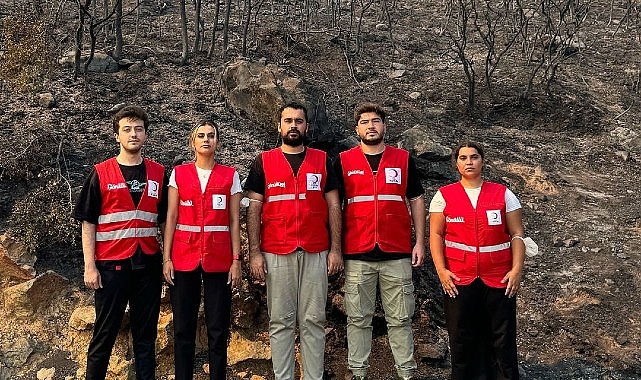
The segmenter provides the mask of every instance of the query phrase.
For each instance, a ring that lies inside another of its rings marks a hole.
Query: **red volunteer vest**
[[[329,249],[328,208],[324,195],[324,191],[327,178],[326,159],[326,153],[317,149],[308,148],[302,164],[295,177],[291,167],[280,148],[261,153],[265,178],[265,191],[262,212],[261,245],[261,251],[277,254],[289,254],[299,247],[308,252],[319,252]]]
[[[205,272],[228,272],[233,261],[231,241],[229,214],[230,209],[231,191],[235,169],[219,164],[215,165],[210,176],[204,192],[202,192],[195,163],[187,163],[174,168],[179,197],[178,217],[172,247],[172,262],[176,271],[194,271],[200,263]]]
[[[144,158],[147,179],[145,188],[137,208],[134,203],[126,183],[116,159],[116,157],[94,165],[99,179],[102,202],[101,209],[96,230],[96,239],[95,252],[96,260],[116,260],[127,259],[133,255],[139,244],[144,254],[153,254],[161,250],[156,236],[158,231],[157,222],[157,206],[161,198],[164,173],[164,166]]]
[[[411,253],[411,221],[406,202],[406,196],[409,153],[402,149],[386,146],[381,159],[377,173],[375,176],[361,148],[357,146],[340,154],[345,193],[346,197],[343,218],[343,254],[357,254],[371,251],[377,243],[382,251],[392,253]]]
[[[439,188],[447,205],[443,212],[446,224],[445,233],[445,255],[447,268],[461,279],[455,284],[468,285],[478,277],[488,286],[495,288],[504,288],[508,285],[500,282],[506,274],[512,267],[512,257],[510,245],[510,237],[507,231],[506,219],[505,186],[489,182],[483,182],[476,209],[473,208],[463,186],[459,182]]]

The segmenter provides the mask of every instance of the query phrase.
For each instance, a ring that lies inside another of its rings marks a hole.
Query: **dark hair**
[[[370,102],[366,102],[358,105],[354,110],[354,120],[357,125],[363,112],[364,113],[372,112],[377,114],[383,122],[385,122],[386,114],[382,107],[378,104]]]
[[[191,132],[188,139],[188,146],[193,152],[195,155],[194,147],[193,149],[192,144],[195,140],[198,128],[209,125],[210,126],[215,129],[216,139],[219,143],[220,141],[220,137],[219,128],[217,124],[211,120],[209,119],[206,119],[199,121],[194,127]]]
[[[476,150],[483,160],[484,160],[484,151],[481,145],[478,143],[471,141],[465,141],[461,143],[455,148],[455,149],[452,154],[452,158],[455,164],[457,160],[459,153],[462,148],[471,148],[476,149]]]
[[[115,134],[118,134],[119,128],[119,124],[120,120],[125,119],[135,119],[143,121],[144,125],[145,133],[148,129],[149,119],[147,114],[141,107],[133,105],[128,105],[123,107],[114,115],[113,120],[113,130]]]
[[[278,122],[279,124],[282,117],[283,112],[286,108],[290,108],[298,110],[303,110],[305,118],[305,122],[308,122],[308,112],[306,106],[299,102],[289,102],[279,108],[278,115]]]

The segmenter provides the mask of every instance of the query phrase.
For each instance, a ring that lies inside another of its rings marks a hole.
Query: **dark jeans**
[[[162,283],[162,257],[159,253],[147,258],[147,263],[143,269],[133,269],[126,262],[121,265],[108,265],[104,266],[97,264],[101,277],[103,288],[95,290],[95,301],[96,319],[92,339],[88,347],[86,376],[86,380],[105,380],[110,356],[121,325],[127,304],[130,308],[130,323],[135,361],[136,376],[137,380],[154,380],[156,363],[155,358],[155,345],[160,307],[160,302]]]
[[[174,284],[171,288],[171,298],[174,328],[175,380],[192,380],[194,369],[195,343],[199,308],[201,297],[201,283],[204,290],[204,300],[205,320],[208,337],[208,352],[210,379],[222,380],[226,379],[227,355],[227,348],[231,315],[231,284],[227,284],[228,273],[206,273],[200,267],[194,271],[176,271],[174,275]]]
[[[508,298],[505,294],[505,289],[492,288],[485,285],[480,279],[476,279],[472,284],[464,286],[457,286],[459,293],[456,298],[445,297],[445,310],[447,326],[450,341],[452,368],[451,380],[519,380],[516,340],[516,297]]]

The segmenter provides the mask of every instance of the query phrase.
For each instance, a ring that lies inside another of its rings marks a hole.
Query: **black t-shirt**
[[[93,167],[82,188],[74,210],[74,218],[80,221],[85,221],[97,225],[102,206],[99,177],[94,167]],[[124,178],[135,206],[137,207],[147,184],[146,171],[146,167],[144,162],[138,165],[128,166],[119,164],[119,166]],[[97,265],[109,269],[113,269],[117,266],[135,269],[145,266],[146,257],[139,246],[134,255],[131,259],[121,260],[109,260],[97,262]],[[163,185],[160,202],[157,207],[158,217],[156,222],[160,225],[166,221],[167,207],[167,196],[168,178],[165,173],[163,180]]]
[[[259,194],[264,195],[265,191],[265,177],[262,160],[262,154],[256,155],[256,157],[250,168],[244,187],[245,190],[252,191]],[[339,188],[339,182],[331,165],[331,161],[327,159],[326,163],[327,179],[325,185],[324,192],[327,193]],[[296,176],[305,157],[307,150],[302,151],[304,152],[293,154],[284,153],[284,155]]]
[[[357,254],[344,255],[343,258],[347,260],[351,259],[367,261],[380,261],[394,259],[402,259],[411,256],[411,252],[383,252],[377,243],[373,250],[368,252]],[[423,195],[425,191],[420,181],[415,162],[413,158],[409,155],[408,162],[408,180],[406,192],[406,199],[413,199]],[[343,172],[340,157],[337,157],[334,162],[333,167],[340,186],[340,190],[341,204],[345,198]],[[383,153],[373,155],[365,154],[367,160],[374,175],[376,175]]]

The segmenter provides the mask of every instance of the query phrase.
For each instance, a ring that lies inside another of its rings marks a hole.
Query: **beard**
[[[139,153],[142,149],[142,144],[141,144],[136,147],[132,148],[127,147],[123,145],[121,145],[122,149],[129,154],[135,154]]]
[[[293,147],[298,147],[302,145],[305,135],[296,130],[292,130],[288,131],[283,135],[281,135],[282,140],[284,144]]]
[[[384,137],[385,136],[381,135],[375,138],[370,138],[364,137],[366,138],[361,138],[361,141],[366,145],[374,146],[379,144],[383,141]]]

